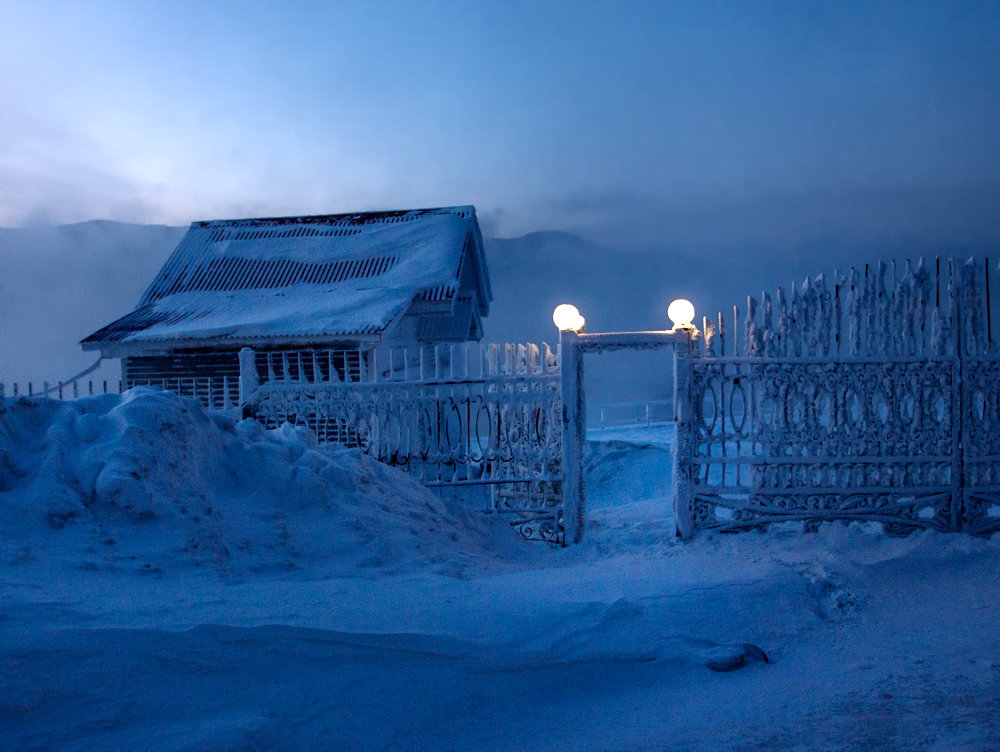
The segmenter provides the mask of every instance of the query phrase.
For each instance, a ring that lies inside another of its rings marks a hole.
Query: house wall
[[[178,350],[166,355],[132,356],[124,358],[122,362],[124,388],[139,386],[159,387],[183,396],[194,396],[209,408],[225,408],[239,403],[239,348],[211,350]],[[272,377],[312,381],[333,379],[359,381],[367,362],[365,351],[331,342],[331,348],[307,349],[277,348],[255,351],[259,382],[264,383]]]
[[[122,362],[123,381],[126,388],[138,386],[152,386],[162,388],[180,395],[198,397],[207,407],[220,408],[238,402],[239,364],[237,350],[223,351],[191,352],[178,351],[167,355],[125,357]]]

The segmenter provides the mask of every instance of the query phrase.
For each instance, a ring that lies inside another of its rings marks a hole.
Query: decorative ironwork
[[[962,420],[963,429],[962,462],[964,497],[962,520],[963,529],[972,533],[985,535],[1000,531],[1000,436],[1000,359],[994,357],[976,356],[963,359]]]
[[[257,386],[252,397],[253,414],[266,425],[273,427],[285,422],[308,426],[321,441],[357,447],[373,458],[411,473],[424,485],[441,490],[467,487],[469,498],[479,498],[486,512],[513,516],[512,525],[526,538],[560,543],[564,542],[561,403],[557,360],[547,346],[484,347],[470,365],[466,348],[433,348],[401,353],[395,358],[383,355],[383,365],[394,363],[385,372],[369,369],[376,376],[361,382],[286,380],[272,369],[266,382]]]
[[[679,530],[686,535],[698,529],[743,530],[780,522],[799,522],[811,527],[824,520],[864,520],[882,523],[888,531],[901,533],[918,529],[961,530],[984,535],[1000,529],[1000,361],[989,331],[987,268],[974,262],[936,264],[933,276],[921,261],[916,267],[907,266],[899,281],[887,285],[888,265],[836,277],[832,292],[821,276],[794,287],[790,301],[779,289],[775,306],[766,294],[762,304],[750,298],[743,323],[735,310],[731,332],[722,316],[715,322],[704,321],[704,340],[689,351],[678,353],[677,502]]]
[[[950,529],[956,471],[953,419],[950,400],[954,384],[953,362],[941,359],[895,363],[843,361],[821,363],[784,360],[690,358],[691,419],[687,425],[689,448],[681,472],[689,475],[694,492],[694,519],[698,528],[743,529],[767,523],[797,520],[870,519],[915,528]]]

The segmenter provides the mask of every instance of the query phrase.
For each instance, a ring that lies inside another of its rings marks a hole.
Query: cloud
[[[106,167],[113,162],[102,145],[75,129],[59,127],[51,122],[24,115],[15,118],[9,113],[0,122],[0,140],[10,147],[0,153],[0,226],[23,226],[66,223],[101,218],[144,223],[158,221],[162,210],[146,197],[148,188]]]

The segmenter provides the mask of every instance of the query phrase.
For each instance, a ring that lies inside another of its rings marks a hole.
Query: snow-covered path
[[[86,604],[11,602],[2,629],[5,701],[0,730],[19,749],[993,749],[1000,729],[1000,634],[995,597],[995,546],[978,541],[966,546],[933,534],[906,541],[865,540],[863,535],[825,530],[807,545],[788,539],[704,541],[650,560],[634,555],[457,580],[437,575],[379,580],[267,581],[263,592],[250,585],[190,581],[187,606],[165,591],[163,603],[147,602],[148,626],[85,628],[73,625]],[[730,673],[709,672],[703,665],[710,643],[756,642],[773,660]],[[186,630],[155,626],[163,619],[206,623]]]
[[[0,737],[3,749],[156,750],[569,750],[847,750],[991,750],[1000,738],[1000,604],[996,601],[999,542],[927,533],[900,539],[855,526],[826,525],[816,535],[777,531],[675,543],[662,492],[663,444],[635,435],[593,448],[589,465],[591,509],[586,543],[566,550],[503,542],[505,529],[487,533],[478,553],[461,540],[452,559],[435,549],[431,561],[344,571],[341,562],[300,558],[293,569],[263,573],[159,561],[156,573],[134,566],[88,566],[72,548],[5,563],[0,573]],[[772,659],[723,674],[705,668],[708,660],[734,655],[740,643],[754,643]]]

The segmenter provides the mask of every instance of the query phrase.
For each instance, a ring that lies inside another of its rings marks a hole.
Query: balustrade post
[[[584,528],[585,488],[583,471],[583,452],[585,444],[585,409],[583,389],[583,362],[578,343],[578,334],[571,330],[560,331],[560,365],[562,408],[562,454],[564,522],[565,542],[581,543]]]
[[[244,418],[249,417],[252,410],[250,401],[259,386],[259,379],[256,366],[255,352],[252,348],[244,347],[239,351],[239,358],[240,374],[238,387],[239,391],[239,402]]]

